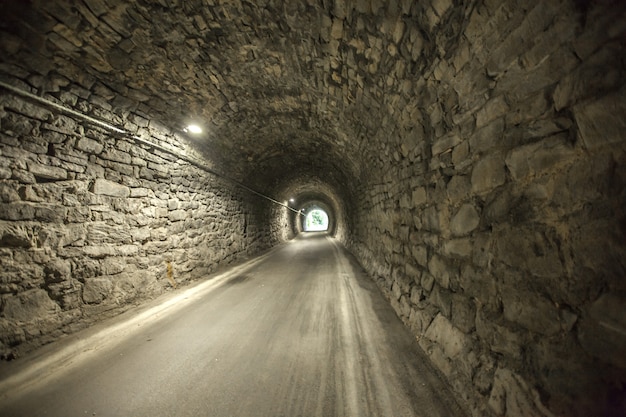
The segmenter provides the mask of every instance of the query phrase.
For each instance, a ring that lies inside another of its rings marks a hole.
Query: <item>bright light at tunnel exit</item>
[[[326,231],[328,228],[328,217],[327,213],[323,210],[319,209],[315,209],[310,211],[307,215],[305,219],[304,230],[308,232],[311,231]]]

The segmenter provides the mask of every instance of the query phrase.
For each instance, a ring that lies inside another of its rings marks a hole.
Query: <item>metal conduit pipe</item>
[[[189,157],[179,154],[173,150],[167,148],[132,134],[124,129],[121,129],[110,124],[79,112],[26,91],[22,90],[0,80],[0,87],[15,94],[56,110],[62,113],[74,116],[95,125],[122,135],[133,140],[136,143],[167,153],[188,163],[212,175],[229,182],[253,194],[301,215],[301,212],[273,198],[255,190],[236,180],[216,171],[197,161]]]

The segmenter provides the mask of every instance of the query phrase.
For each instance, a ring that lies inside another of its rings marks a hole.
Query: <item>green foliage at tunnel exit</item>
[[[328,229],[328,217],[325,211],[318,209],[314,209],[307,214],[305,222],[305,231],[324,231]]]

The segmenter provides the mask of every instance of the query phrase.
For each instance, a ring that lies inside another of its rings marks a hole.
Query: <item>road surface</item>
[[[283,417],[307,416],[401,416],[448,417],[460,416],[461,412],[446,387],[427,364],[414,339],[397,318],[374,284],[341,246],[325,234],[310,232],[254,261],[254,265],[236,269],[228,276],[198,294],[180,297],[169,304],[176,305],[158,313],[136,314],[132,322],[92,337],[78,338],[80,347],[64,347],[65,356],[62,362],[49,352],[40,361],[41,367],[30,373],[36,379],[23,388],[14,386],[0,397],[0,416],[142,416]]]

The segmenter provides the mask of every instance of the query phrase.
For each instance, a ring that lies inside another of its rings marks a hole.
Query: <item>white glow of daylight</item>
[[[304,230],[308,232],[311,231],[326,231],[328,228],[328,223],[329,221],[327,213],[323,210],[319,209],[314,209],[309,212],[306,217],[304,226]]]

